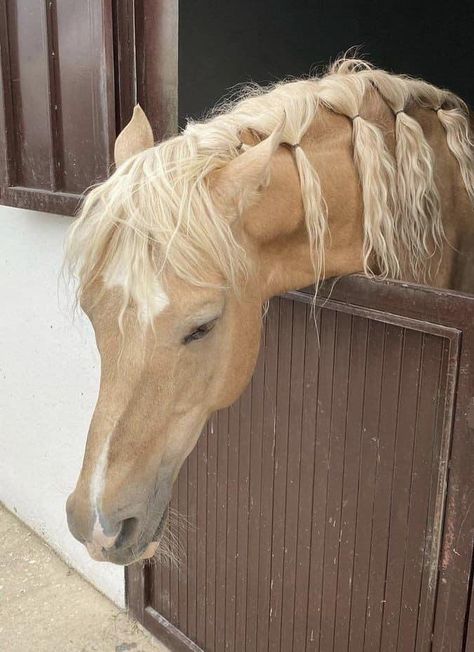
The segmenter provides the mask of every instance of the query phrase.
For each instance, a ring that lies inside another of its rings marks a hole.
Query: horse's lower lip
[[[152,542],[148,544],[143,552],[141,554],[139,559],[144,560],[152,558],[155,554],[159,544],[157,541],[152,541]]]
[[[153,536],[151,541],[140,551],[139,555],[138,560],[145,560],[150,558],[154,556],[158,547],[159,543],[166,521],[168,514],[168,507],[166,507],[163,513],[157,528]]]
[[[97,561],[108,561],[112,563],[117,563],[121,565],[130,565],[138,561],[153,557],[158,547],[159,542],[165,526],[168,514],[168,505],[164,511],[153,536],[149,542],[141,545],[138,549],[132,547],[121,550],[114,550],[114,547],[106,551],[103,547],[100,551],[93,549],[93,556],[90,549],[89,552]]]

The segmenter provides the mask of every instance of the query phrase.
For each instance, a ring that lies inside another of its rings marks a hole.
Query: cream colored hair
[[[98,276],[120,271],[128,296],[138,301],[148,301],[155,275],[163,269],[170,269],[180,277],[194,284],[208,284],[217,271],[227,285],[236,290],[249,271],[245,253],[234,236],[231,225],[233,216],[220,214],[213,201],[208,184],[209,174],[240,154],[242,130],[250,129],[263,136],[273,133],[285,118],[281,134],[282,143],[299,144],[321,106],[352,119],[354,162],[360,178],[364,209],[364,272],[372,275],[371,263],[379,274],[397,278],[408,268],[419,278],[433,253],[432,248],[441,246],[444,238],[439,195],[435,185],[433,153],[419,124],[403,110],[414,103],[435,111],[446,132],[448,146],[457,160],[468,195],[474,201],[474,170],[467,109],[458,97],[425,82],[371,68],[366,62],[353,59],[340,59],[323,77],[279,83],[269,89],[254,88],[232,104],[221,106],[218,113],[206,121],[189,123],[183,133],[138,154],[120,166],[111,177],[88,194],[69,236],[67,255],[70,266],[79,276],[81,290]],[[295,154],[316,281],[324,275],[324,244],[327,233],[327,216],[318,176],[301,148],[297,146]],[[395,160],[388,150],[381,129],[359,115],[366,94],[375,89],[394,113],[396,145]]]

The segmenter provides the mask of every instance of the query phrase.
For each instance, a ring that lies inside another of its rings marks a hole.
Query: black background
[[[279,0],[181,0],[179,7],[179,107],[180,125],[184,126],[186,117],[199,118],[237,84],[251,81],[268,82],[291,76],[305,75],[325,65],[350,47],[359,46],[359,53],[376,65],[392,71],[419,76],[438,85],[449,88],[463,97],[470,105],[474,106],[474,50],[473,46],[474,2],[454,2],[436,3],[377,1]]]

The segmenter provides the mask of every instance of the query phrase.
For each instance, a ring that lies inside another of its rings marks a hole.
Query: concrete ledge
[[[121,610],[60,559],[49,546],[13,515],[0,505],[0,649],[12,652],[49,652],[56,650],[63,652],[166,652],[166,648],[156,640],[125,612]]]

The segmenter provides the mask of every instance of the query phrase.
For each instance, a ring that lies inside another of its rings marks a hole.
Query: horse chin
[[[143,560],[151,559],[155,554],[157,550],[159,545],[159,541],[152,541],[152,542],[148,544],[148,545],[142,554],[140,558],[140,561],[145,561]]]
[[[169,510],[168,505],[164,511],[161,518],[152,540],[147,546],[143,552],[140,557],[140,561],[146,560],[152,558],[155,554],[159,546],[168,517]]]

